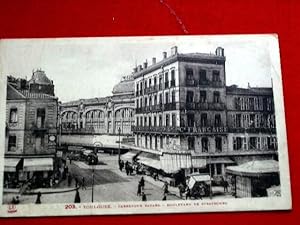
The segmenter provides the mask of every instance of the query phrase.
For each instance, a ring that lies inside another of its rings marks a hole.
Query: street
[[[141,175],[135,175],[127,176],[124,170],[121,172],[118,166],[118,156],[116,155],[111,156],[107,154],[102,153],[98,155],[100,162],[98,165],[94,166],[90,166],[81,161],[74,161],[70,164],[68,159],[67,166],[69,167],[69,171],[72,175],[77,177],[80,184],[83,176],[85,180],[86,188],[87,189],[81,188],[79,190],[81,202],[92,202],[92,168],[94,167],[94,202],[135,201],[141,201],[141,196],[137,196],[137,191],[138,183],[141,178]],[[73,203],[75,198],[75,191],[74,191],[60,193],[42,194],[41,199],[42,203]],[[157,185],[152,178],[147,178],[145,182],[145,187],[144,192],[146,195],[148,201],[155,200],[162,200],[163,196],[163,190],[160,185],[161,182],[157,181]],[[34,203],[36,199],[36,195],[22,195],[20,198],[20,204]],[[3,199],[3,203],[9,203],[15,194],[9,194],[5,193]],[[68,187],[66,179],[59,184],[58,189],[61,190]],[[167,196],[167,200],[179,200],[175,193],[171,193]],[[75,187],[75,181],[73,180],[70,187]],[[46,191],[41,188],[41,192]],[[149,182],[149,179],[154,181]]]

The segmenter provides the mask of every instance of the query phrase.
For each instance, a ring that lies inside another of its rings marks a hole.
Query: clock
[[[56,136],[54,135],[50,135],[49,138],[50,143],[51,142],[55,142],[56,138]]]

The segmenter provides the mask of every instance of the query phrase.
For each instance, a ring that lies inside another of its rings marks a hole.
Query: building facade
[[[58,101],[54,94],[54,86],[52,81],[50,81],[43,70],[37,70],[33,72],[32,78],[28,81],[24,79],[17,79],[13,77],[8,77],[7,84],[6,122],[5,149],[5,175],[4,179],[6,184],[15,183],[19,181],[25,182],[33,178],[46,178],[50,176],[53,170],[54,164],[54,159],[56,152],[57,122],[57,117]]]
[[[131,131],[134,121],[135,108],[133,99],[134,97],[134,93],[133,80],[131,76],[127,76],[122,79],[122,81],[114,86],[112,93],[114,95],[100,98],[82,99],[76,101],[68,102],[60,104],[59,114],[61,127],[61,144],[80,144],[88,146],[93,146],[96,142],[104,147],[115,147],[119,145],[117,144],[119,132],[123,139],[125,137],[131,136],[132,132]]]
[[[175,173],[181,169],[187,174],[195,172],[207,173],[210,169],[213,175],[220,175],[225,173],[225,166],[238,163],[244,160],[250,160],[249,157],[273,157],[276,153],[276,138],[273,96],[271,88],[256,88],[242,89],[235,87],[226,87],[225,59],[224,49],[220,47],[216,49],[215,54],[195,53],[182,54],[178,53],[177,47],[173,47],[169,58],[167,52],[163,52],[163,59],[158,63],[154,57],[150,66],[146,63],[134,69],[135,108],[136,108],[134,132],[136,150],[150,153],[156,156],[157,163],[152,163],[167,173]],[[236,117],[240,119],[240,123],[236,125],[237,121]]]

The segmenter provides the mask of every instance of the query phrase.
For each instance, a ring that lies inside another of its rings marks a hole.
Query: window
[[[165,75],[165,88],[168,88],[169,86],[169,81],[168,72],[166,72]]]
[[[38,109],[37,110],[37,123],[36,121],[37,128],[44,128],[45,118],[45,110],[44,108],[40,108]]]
[[[143,105],[142,104],[142,97],[140,100],[140,107],[141,109]]]
[[[191,69],[186,69],[186,85],[189,86],[193,86],[194,85],[193,70]]]
[[[137,82],[136,87],[136,91],[140,90],[139,89],[139,84]]]
[[[139,108],[139,100],[137,98],[136,103],[137,108]]]
[[[194,102],[194,92],[192,91],[187,91],[186,102],[190,103]]]
[[[255,126],[255,114],[250,114],[250,118],[249,125],[250,128],[254,128]]]
[[[152,118],[150,116],[148,120],[149,121],[148,124],[149,127],[153,126],[152,125]]]
[[[215,140],[215,144],[216,150],[217,152],[221,152],[222,150],[222,138],[220,137],[216,137]]]
[[[172,114],[172,127],[175,127],[176,125],[176,114]]]
[[[149,100],[149,106],[152,106],[152,97],[150,95]]]
[[[204,137],[201,139],[202,151],[203,152],[205,153],[208,152],[208,138],[207,137]]]
[[[171,87],[174,87],[175,85],[175,70],[172,70],[171,73]]]
[[[257,148],[257,138],[255,137],[250,137],[249,142],[249,149],[253,149],[252,150]]]
[[[157,136],[155,136],[155,150],[157,150],[158,144],[157,140]]]
[[[241,114],[236,114],[236,124],[235,124],[237,128],[240,128],[241,126]]]
[[[163,136],[160,136],[160,147],[162,150],[163,146]]]
[[[195,137],[188,137],[188,150],[194,150],[195,148]]]
[[[172,103],[175,103],[176,99],[175,101],[175,91],[173,89],[172,94],[172,98],[171,96],[172,100]]]
[[[157,103],[157,95],[155,93],[154,98],[154,105],[158,104]]]
[[[215,125],[216,127],[220,127],[221,125],[221,115],[220,114],[216,114],[215,117]]]
[[[207,83],[206,70],[201,69],[199,72],[199,83],[202,84],[206,84]]]
[[[17,123],[18,119],[17,110],[17,108],[11,108],[10,111],[10,117],[9,122],[12,123]]]
[[[146,134],[145,137],[145,148],[148,148],[148,139]]]
[[[207,96],[206,95],[206,91],[200,91],[200,103],[205,103],[206,101]]]
[[[206,127],[207,125],[207,113],[203,113],[201,114],[200,125],[202,127]]]
[[[158,85],[157,84],[157,79],[155,75],[154,80],[154,86]]]
[[[159,96],[159,103],[161,106],[162,102],[162,93],[160,93]]]
[[[158,117],[154,116],[154,124],[152,125],[157,126],[157,118]]]
[[[275,150],[276,148],[276,138],[274,137],[267,137],[267,141],[268,149]]]
[[[241,150],[242,148],[242,138],[240,137],[233,137],[233,149],[236,150]]]
[[[213,74],[212,81],[215,82],[220,82],[220,71],[214,70],[213,69],[213,73],[212,76]]]
[[[162,115],[159,115],[159,125],[161,128],[162,124]]]
[[[186,79],[189,80],[193,80],[193,70],[191,69],[186,69]]]
[[[151,87],[151,84],[152,82],[151,78],[149,78],[149,87]]]
[[[9,135],[8,144],[8,151],[15,151],[16,149],[16,136],[12,135],[10,137]]]
[[[170,115],[168,114],[166,114],[165,119],[165,126],[169,126],[170,124]]]
[[[165,94],[165,104],[168,104],[169,102],[169,93],[167,91]]]
[[[159,90],[162,90],[162,87],[163,79],[161,74],[159,77]]]
[[[194,114],[187,114],[187,119],[188,127],[194,127]]]
[[[220,93],[217,91],[215,91],[213,95],[214,99],[213,97],[213,102],[215,103],[219,103],[220,101]]]
[[[147,126],[147,117],[145,115],[144,120],[144,126]]]

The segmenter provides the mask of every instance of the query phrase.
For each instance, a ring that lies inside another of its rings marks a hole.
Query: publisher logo
[[[10,213],[16,213],[17,211],[16,205],[10,204],[12,205],[8,205],[8,209],[7,212]]]

